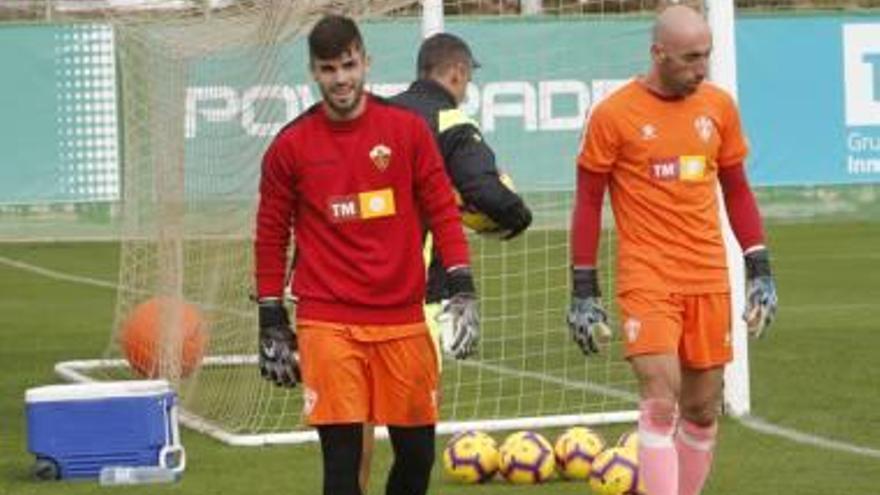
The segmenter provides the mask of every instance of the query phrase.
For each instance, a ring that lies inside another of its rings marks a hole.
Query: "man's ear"
[[[663,47],[656,43],[651,45],[651,51],[656,61],[661,62],[665,61],[668,57]]]
[[[462,63],[456,63],[452,72],[453,82],[455,84],[466,84],[467,77],[466,76],[466,66]]]

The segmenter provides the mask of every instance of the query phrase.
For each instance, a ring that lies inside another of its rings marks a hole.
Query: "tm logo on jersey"
[[[336,196],[328,198],[328,213],[333,222],[342,222],[362,220],[391,216],[396,213],[393,188],[387,188],[379,190],[368,191],[346,196]]]
[[[699,155],[684,155],[676,157],[664,158],[653,160],[650,164],[650,174],[655,180],[666,181],[701,181],[705,179],[707,169],[706,165],[707,161],[705,156]]]

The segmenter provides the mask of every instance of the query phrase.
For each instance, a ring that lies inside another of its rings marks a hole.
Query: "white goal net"
[[[185,423],[231,443],[246,445],[301,441],[316,438],[302,422],[301,389],[281,390],[262,380],[256,367],[256,311],[249,297],[252,290],[252,237],[260,159],[274,133],[320,97],[309,79],[304,34],[321,14],[332,11],[350,14],[359,19],[373,64],[368,80],[372,91],[387,96],[405,88],[415,73],[414,62],[421,31],[421,6],[414,0],[290,1],[286,0],[166,1],[91,1],[92,8],[51,10],[56,18],[90,22],[79,29],[112,34],[120,173],[121,254],[116,324],[103,360],[62,363],[58,368],[68,379],[135,379],[121,345],[133,313],[152,299],[159,344],[143,352],[157,356],[147,370],[170,380],[181,394]],[[440,430],[518,428],[581,423],[628,421],[635,419],[635,383],[623,358],[619,335],[597,356],[586,359],[570,340],[564,318],[569,299],[569,224],[576,153],[585,112],[605,91],[647,67],[651,5],[637,2],[460,0],[446,2],[445,29],[467,38],[483,67],[476,74],[463,109],[482,125],[485,137],[535,213],[534,225],[525,235],[508,242],[470,236],[481,303],[483,334],[479,355],[469,361],[444,361]],[[601,250],[605,297],[611,306],[614,227],[608,217]],[[201,329],[194,342],[189,333],[194,325]],[[187,307],[162,302],[186,300]]]

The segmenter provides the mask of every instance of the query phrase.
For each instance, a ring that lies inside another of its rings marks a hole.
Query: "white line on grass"
[[[611,387],[590,382],[577,382],[554,376],[531,371],[524,371],[478,361],[457,361],[457,365],[468,367],[479,368],[502,375],[514,376],[522,378],[530,378],[536,380],[558,385],[571,389],[578,390],[584,390],[613,397],[622,400],[638,404],[638,396],[633,393]]]
[[[0,256],[0,264],[6,265],[15,268],[40,275],[57,280],[87,285],[115,290],[119,290],[120,286],[116,283],[83,276],[74,275],[42,267],[25,262],[2,256]],[[786,312],[820,312],[832,310],[845,310],[850,311],[868,309],[876,309],[876,305],[867,303],[854,303],[850,304],[809,304],[793,306],[785,306],[781,309]]]
[[[776,436],[797,443],[814,446],[823,449],[843,452],[880,459],[880,450],[831,439],[772,424],[756,416],[746,416],[736,419],[744,426],[760,433]],[[460,361],[459,365],[470,367],[478,367],[502,375],[512,375],[546,382],[577,390],[587,390],[635,403],[638,403],[638,396],[633,393],[589,382],[575,382],[566,379],[534,372],[513,369],[498,365],[472,361]],[[0,256],[0,264],[23,270],[57,280],[116,290],[118,289],[118,284],[82,276],[73,275],[41,267],[28,263]],[[825,305],[826,308],[850,307],[859,308],[873,306],[861,304],[849,305]],[[804,306],[812,308],[816,306]]]
[[[119,285],[114,282],[105,281],[87,277],[74,275],[45,268],[25,262],[12,259],[6,257],[0,256],[0,264],[15,268],[47,277],[52,279],[69,282],[115,290],[119,290]]]
[[[758,417],[749,415],[742,417],[732,417],[744,426],[757,432],[782,438],[796,443],[814,446],[822,449],[838,451],[867,457],[880,458],[880,450],[874,449],[795,430],[770,423]],[[639,399],[636,394],[589,382],[575,382],[558,377],[545,375],[540,373],[513,369],[502,366],[489,364],[483,362],[461,361],[460,365],[485,369],[501,375],[524,377],[546,382],[577,390],[585,390],[610,396],[637,404]]]
[[[736,418],[740,423],[749,428],[758,432],[783,438],[798,443],[810,445],[823,449],[839,451],[867,457],[871,457],[880,459],[880,450],[868,447],[859,446],[845,442],[826,438],[772,424],[758,417],[752,416],[745,416],[740,418]]]

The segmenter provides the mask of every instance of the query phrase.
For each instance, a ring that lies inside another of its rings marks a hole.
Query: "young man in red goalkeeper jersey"
[[[425,495],[434,459],[435,426],[437,418],[438,357],[424,320],[425,272],[421,243],[423,220],[429,227],[442,254],[452,288],[453,325],[468,354],[474,350],[479,330],[475,291],[469,265],[468,250],[453,192],[431,132],[420,116],[363,91],[368,62],[360,32],[351,18],[330,15],[320,20],[309,34],[310,69],[324,99],[281,130],[265,154],[262,167],[255,247],[260,332],[259,361],[263,376],[281,386],[293,386],[302,379],[306,420],[318,430],[324,460],[324,495],[359,495],[358,476],[364,423],[388,424],[395,459],[388,478],[387,495]],[[282,302],[291,233],[296,245],[291,289],[297,300],[295,332]]]
[[[597,351],[596,334],[606,323],[597,277],[596,260],[603,195],[609,188],[619,236],[617,262],[617,297],[627,357],[638,380],[640,392],[639,467],[647,492],[653,495],[696,495],[701,491],[709,472],[716,435],[724,365],[732,359],[730,297],[725,250],[720,227],[716,187],[720,183],[732,227],[745,256],[747,283],[746,320],[753,335],[760,335],[775,316],[777,298],[759,213],[744,172],[747,148],[735,102],[725,91],[704,81],[712,45],[710,29],[700,14],[685,6],[672,6],[661,12],[654,27],[651,70],[615,91],[591,110],[578,160],[577,194],[572,226],[573,297],[568,319],[573,338],[587,355]]]

